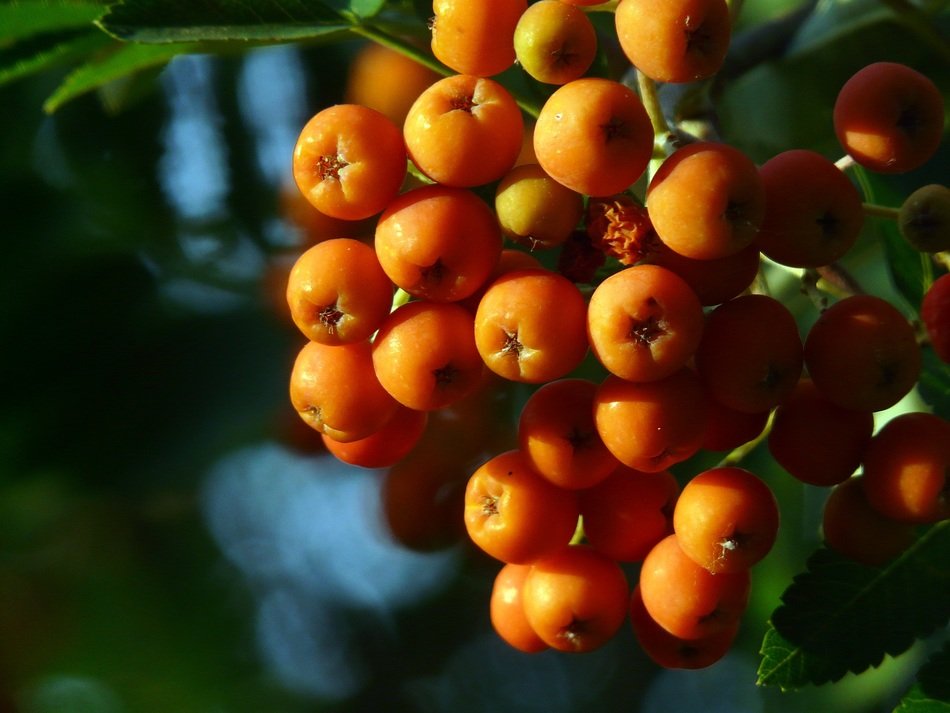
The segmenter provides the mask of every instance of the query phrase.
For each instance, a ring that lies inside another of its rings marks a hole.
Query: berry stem
[[[579,515],[575,531],[570,541],[569,545],[577,545],[584,544],[586,541],[583,524],[583,518]]]
[[[897,220],[899,215],[899,208],[879,205],[866,202],[862,205],[865,215],[874,217]]]
[[[618,4],[619,4],[619,0],[610,0],[593,6],[581,7],[586,12],[615,12]]]
[[[820,312],[824,312],[828,306],[828,298],[818,287],[820,276],[818,271],[812,268],[804,269],[801,279],[801,292],[806,295]]]
[[[636,74],[638,87],[641,100],[653,127],[655,136],[655,145],[661,147],[665,153],[669,153],[668,149],[676,138],[665,117],[655,82],[637,69]]]
[[[775,412],[772,410],[762,431],[756,438],[738,447],[726,454],[716,467],[720,467],[735,466],[739,464],[768,437],[773,425]]]
[[[846,171],[856,165],[856,162],[852,156],[848,154],[846,154],[836,161],[835,160],[835,165],[838,169],[842,171]]]
[[[838,263],[831,264],[817,268],[817,273],[820,277],[823,283],[841,296],[852,296],[867,293],[854,277]]]
[[[409,302],[412,296],[402,288],[398,288],[394,294],[392,302],[391,311],[393,311]]]
[[[350,28],[353,33],[404,55],[443,76],[449,76],[454,73],[438,61],[430,54],[402,38],[371,24],[366,23],[355,24]]]

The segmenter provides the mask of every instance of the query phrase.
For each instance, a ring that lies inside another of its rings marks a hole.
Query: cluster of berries
[[[597,35],[581,0],[435,0],[431,52],[455,73],[426,86],[406,111],[402,125],[363,104],[347,103],[320,110],[302,130],[293,155],[294,177],[302,195],[321,213],[346,221],[372,221],[372,237],[334,236],[306,249],[290,271],[286,294],[294,322],[306,338],[289,378],[292,405],[338,458],[359,466],[389,469],[395,499],[435,501],[481,550],[501,563],[491,599],[491,619],[500,636],[520,650],[588,651],[605,643],[628,618],[645,650],[662,666],[706,667],[729,650],[748,600],[751,570],[773,547],[779,525],[779,506],[765,481],[734,464],[707,469],[680,485],[669,469],[701,451],[728,451],[765,437],[777,462],[805,483],[834,487],[824,514],[827,544],[869,565],[883,563],[913,541],[916,525],[950,516],[945,480],[950,460],[950,424],[930,413],[895,418],[873,437],[874,414],[898,403],[916,385],[921,371],[921,348],[913,324],[884,298],[851,293],[826,308],[804,337],[786,305],[754,288],[762,259],[809,272],[832,266],[852,248],[865,221],[863,198],[841,166],[810,150],[790,149],[758,166],[735,146],[673,134],[645,99],[654,82],[697,82],[718,73],[729,45],[731,22],[725,0],[619,0],[614,9],[618,44],[641,77],[640,93],[619,80],[586,76],[597,52]],[[943,101],[932,81],[906,66],[878,62],[857,73],[841,90],[834,108],[834,128],[849,159],[874,172],[906,172],[932,157],[943,135]],[[900,211],[901,230],[917,249],[934,253],[950,249],[947,188],[929,185]],[[516,97],[493,77],[516,62],[537,82],[556,85],[529,127]],[[946,357],[949,291],[945,286],[923,314],[934,345]],[[515,443],[497,401],[507,383],[531,387],[519,409]],[[433,533],[408,522],[427,519],[393,516],[417,543]],[[662,160],[640,196],[634,189],[658,152]],[[641,563],[635,584],[623,563]],[[462,469],[465,489],[449,487]]]

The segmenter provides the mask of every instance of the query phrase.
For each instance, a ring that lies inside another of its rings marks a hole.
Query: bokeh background
[[[584,656],[519,654],[495,637],[488,620],[488,598],[496,566],[463,541],[423,552],[409,548],[391,533],[382,503],[382,473],[343,466],[326,455],[289,406],[286,391],[290,367],[302,340],[284,314],[282,290],[287,266],[309,240],[289,182],[290,153],[300,127],[319,108],[342,100],[348,70],[362,44],[347,42],[320,47],[275,46],[228,55],[182,55],[161,71],[85,96],[46,116],[41,106],[63,77],[49,73],[0,87],[0,203],[3,275],[0,298],[0,713],[205,713],[573,711],[870,713],[890,710],[940,635],[877,669],[835,684],[788,694],[754,686],[758,649],[769,613],[819,540],[818,522],[825,492],[793,482],[759,448],[744,462],[774,485],[784,519],[777,548],[755,571],[753,599],[734,651],[703,672],[660,671],[639,651],[627,627],[604,649]],[[798,145],[836,155],[829,115],[837,85],[851,72],[872,60],[895,58],[934,73],[946,91],[947,67],[893,23],[870,16],[865,28],[834,37],[821,24],[797,36],[798,46],[744,74],[720,100],[724,134],[760,159]],[[872,226],[850,260],[865,285],[908,309],[887,279],[878,235]],[[924,171],[874,184],[882,203],[926,182],[946,181],[947,147]],[[808,325],[814,311],[790,276],[776,275],[773,287]],[[745,22],[752,24],[798,3],[749,2]],[[821,3],[825,13],[867,12],[868,3]],[[915,407],[914,395],[896,408]]]

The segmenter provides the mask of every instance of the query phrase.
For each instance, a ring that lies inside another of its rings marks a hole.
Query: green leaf
[[[932,656],[928,662],[919,670],[916,682],[894,710],[894,713],[950,713],[950,643],[946,643],[942,649]]]
[[[198,47],[191,45],[143,45],[130,44],[118,46],[116,50],[103,57],[90,61],[72,72],[47,100],[44,104],[44,110],[50,114],[72,99],[136,72],[165,64],[178,54],[197,51]]]
[[[0,85],[26,76],[80,60],[114,43],[116,41],[98,30],[92,30],[59,32],[17,43],[12,49],[0,53]]]
[[[10,3],[0,3],[0,46],[39,34],[90,25],[103,14],[105,7],[103,3],[91,1],[84,2],[75,0],[17,0]]]
[[[150,43],[209,41],[289,42],[345,32],[358,21],[356,16],[382,7],[380,0],[334,0],[331,7],[328,3],[297,0],[128,0],[113,7],[100,21],[100,26],[108,32],[122,39]]]
[[[950,618],[950,599],[943,594],[950,590],[950,520],[931,527],[910,549],[884,568],[873,568],[856,563],[826,548],[819,549],[809,558],[806,571],[797,576],[782,596],[783,604],[774,611],[762,645],[758,681],[759,685],[775,685],[784,690],[836,681],[849,672],[858,673],[880,664],[885,655],[897,655],[910,647],[915,639],[926,635],[947,623]]]

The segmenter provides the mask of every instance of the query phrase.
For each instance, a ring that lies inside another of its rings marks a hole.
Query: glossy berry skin
[[[936,280],[928,290],[922,301],[920,312],[920,316],[925,328],[933,350],[942,361],[950,364],[950,274],[945,274]]]
[[[795,319],[787,307],[777,299],[765,295],[751,294],[737,297],[716,307],[707,317],[702,337],[695,355],[696,368],[708,390],[716,400],[728,407],[746,413],[766,412],[783,401],[793,390],[801,374],[803,361],[803,347]]]
[[[580,78],[559,87],[545,102],[538,117],[533,136],[534,149],[538,162],[551,177],[574,191],[591,196],[609,196],[624,191],[643,174],[652,155],[654,134],[649,118],[636,92],[617,81],[599,78]]]
[[[398,404],[381,385],[374,372],[371,347],[368,341],[332,346],[310,341],[297,354],[290,376],[289,392],[291,403],[302,419],[312,428],[340,442],[352,442],[367,437],[381,428],[397,412]]]
[[[740,150],[727,144],[712,142],[696,142],[679,148],[663,162],[650,183],[646,199],[648,212],[654,228],[665,245],[681,255],[698,260],[709,260],[727,257],[749,246],[756,237],[766,209],[763,183],[756,165]]]
[[[686,367],[668,377],[653,382],[631,382],[611,374],[600,385],[594,398],[594,417],[598,432],[607,447],[621,463],[636,470],[656,473],[695,454],[702,442],[706,423],[705,392],[699,377]]]
[[[683,367],[699,345],[703,331],[704,318],[700,301],[687,283],[672,271],[655,265],[642,264],[628,267],[603,280],[591,295],[587,312],[587,332],[592,351],[600,362],[613,374],[630,381],[653,381],[667,377]]]
[[[519,451],[513,450],[502,453],[490,459],[478,468],[469,479],[465,493],[464,524],[473,543],[493,558],[506,563],[526,564],[558,551],[568,545],[575,530],[579,512],[575,492],[557,487],[537,474]]]
[[[358,51],[350,65],[344,89],[344,99],[347,103],[363,105],[381,112],[397,125],[401,126],[410,107],[421,92],[434,82],[441,78],[436,72],[401,53],[377,43],[369,42]]]
[[[526,616],[531,628],[551,647],[562,652],[577,653],[591,651],[605,644],[620,628],[627,614],[629,587],[624,573],[618,563],[586,545],[570,545],[533,563],[524,582],[522,597]]]
[[[917,381],[921,368],[921,351],[911,324],[895,307],[883,299],[872,295],[854,295],[840,300],[825,310],[809,330],[804,343],[805,366],[812,380],[825,397],[844,408],[865,411],[879,411],[893,406],[908,393]]]
[[[428,412],[418,411],[400,405],[390,419],[378,430],[363,439],[347,442],[337,442],[325,434],[321,434],[322,441],[327,450],[342,462],[365,468],[386,468],[394,465],[408,455],[420,440],[425,430],[428,419]]]
[[[828,400],[809,378],[800,380],[791,396],[776,409],[771,431],[768,437],[768,448],[775,460],[791,475],[802,482],[821,487],[829,487],[848,479],[859,467],[865,449],[870,441],[874,426],[873,412],[843,408]]]
[[[672,514],[680,489],[677,481],[670,472],[644,473],[620,465],[606,479],[578,493],[585,536],[591,545],[613,559],[623,562],[641,562],[655,544],[672,532]]]
[[[507,379],[528,383],[541,383],[564,377],[581,363],[588,349],[585,327],[586,305],[583,295],[574,283],[552,271],[543,268],[511,271],[496,279],[484,293],[475,315],[474,336],[478,350],[489,369]]]
[[[679,546],[676,534],[671,534],[655,545],[642,563],[639,583],[644,606],[656,623],[672,635],[682,639],[698,639],[712,636],[735,627],[747,607],[751,581],[749,569],[734,573],[713,574],[685,554]]]
[[[843,148],[858,163],[875,172],[892,174],[907,172],[923,165],[935,152],[941,141],[944,123],[943,99],[937,86],[926,76],[908,66],[891,62],[878,62],[869,65],[855,73],[842,87],[835,101],[833,116],[835,132]]]
[[[845,173],[823,156],[810,150],[797,149],[778,153],[759,168],[765,190],[765,216],[755,243],[764,255],[783,265],[797,267],[818,267],[832,263],[845,255],[856,241],[864,222],[861,194]]]
[[[536,653],[550,648],[531,627],[525,614],[522,595],[524,582],[530,570],[530,565],[505,564],[496,575],[490,598],[490,620],[495,631],[504,641],[514,648],[524,653]]]
[[[822,533],[827,546],[852,560],[870,566],[881,566],[892,560],[911,545],[916,538],[915,525],[889,518],[871,507],[864,492],[862,476],[854,476],[833,487],[825,503],[822,514]]]
[[[950,188],[937,184],[930,184],[918,188],[906,198],[899,209],[898,224],[901,233],[911,246],[920,252],[935,253],[950,250]]]
[[[393,289],[393,285],[383,270],[372,247],[364,242],[349,238],[333,238],[314,245],[299,256],[291,269],[287,282],[286,297],[292,319],[303,334],[311,340],[333,346],[366,340],[377,330],[390,311]]]
[[[695,81],[712,76],[719,70],[728,50],[731,32],[729,10],[724,0],[622,0],[616,9],[615,26],[621,47],[631,63],[647,76],[657,81],[678,83]]]
[[[601,440],[594,425],[592,405],[598,384],[584,379],[568,378],[548,382],[536,390],[526,401],[521,411],[518,424],[518,441],[521,451],[538,473],[559,487],[570,489],[588,489],[606,478],[620,465]]]
[[[361,220],[380,212],[396,195],[406,174],[406,148],[399,128],[380,112],[356,104],[339,104],[320,111],[305,124],[294,147],[292,168],[295,181],[301,192],[316,209],[332,217],[345,220]]]
[[[522,146],[524,126],[521,112],[514,98],[503,85],[493,80],[473,75],[453,75],[439,80],[422,92],[410,108],[403,127],[406,150],[413,162],[427,177],[444,186],[474,187],[500,179],[514,166]]]
[[[653,619],[644,604],[638,584],[631,595],[629,616],[634,633],[644,652],[656,663],[664,668],[694,670],[708,667],[722,658],[731,648],[739,629],[739,622],[707,636],[693,639],[683,639],[668,632]]]
[[[406,303],[392,312],[380,327],[372,346],[372,358],[375,374],[385,390],[406,407],[417,410],[428,411],[442,408],[456,402],[474,391],[480,385],[484,368],[474,342],[472,315],[460,305],[419,300]]]
[[[520,18],[514,32],[514,45],[518,63],[527,74],[543,83],[562,85],[580,77],[588,70],[594,59],[597,51],[597,37],[593,24],[586,13],[576,7],[558,0],[540,0],[529,7]]]
[[[545,173],[538,164],[529,163],[516,166],[500,181],[496,190],[494,204],[500,227],[506,237],[533,250],[555,247],[565,242],[579,222],[584,210],[582,196],[559,183]]]
[[[432,301],[453,302],[469,297],[482,287],[497,264],[502,246],[502,239],[495,215],[473,191],[434,184],[423,186],[404,192],[391,202],[381,214],[376,228],[374,245],[380,266],[394,284],[414,296]]]
[[[431,49],[436,58],[457,73],[488,77],[502,72],[514,63],[515,57],[513,38],[517,22],[528,6],[527,0],[479,0],[475,2],[460,0],[432,0]]]
[[[869,503],[875,510],[892,519],[913,523],[931,523],[950,517],[950,501],[948,497],[947,474],[950,469],[950,423],[935,414],[927,412],[908,412],[894,418],[882,427],[874,437],[864,453],[862,483]]]
[[[683,488],[673,513],[673,526],[683,552],[706,570],[716,574],[741,572],[748,569],[765,557],[771,549],[777,536],[779,524],[779,512],[776,499],[768,485],[749,471],[736,467],[717,467],[703,472],[691,479]]]

